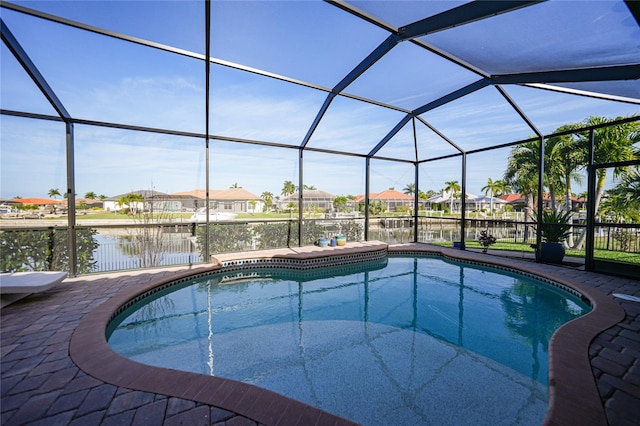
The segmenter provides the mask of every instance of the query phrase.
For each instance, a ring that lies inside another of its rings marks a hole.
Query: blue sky
[[[175,55],[48,22],[3,9],[1,16],[74,118],[204,133],[204,64],[197,59]],[[324,87],[333,87],[389,34],[384,31],[320,1],[265,2],[212,2],[212,56]],[[205,187],[205,155],[203,139],[75,125],[76,192],[81,196],[90,191],[111,196],[150,187],[168,193]],[[212,64],[210,132],[219,136],[252,139],[294,146],[300,144],[325,98],[326,92]],[[22,1],[25,6],[200,54],[204,51],[203,6],[197,2],[114,1],[46,2]],[[66,188],[64,125],[58,123],[3,116],[1,120],[0,198],[45,196],[50,188]],[[401,43],[345,91],[411,110],[478,79],[475,75],[409,43]],[[492,86],[431,111],[421,116],[466,150],[525,138],[533,134]],[[222,189],[237,183],[257,195],[267,190],[278,196],[285,180],[298,181],[298,150],[214,141],[211,148],[211,189]],[[404,113],[339,96],[332,104],[308,146],[366,154],[404,117]],[[565,123],[582,121],[591,115],[616,116],[640,113],[639,105],[597,100],[522,87],[505,86],[510,95],[545,134]],[[336,194],[362,194],[365,188],[365,161],[361,158],[305,152],[303,170],[306,183]],[[52,109],[3,45],[0,102],[2,108],[55,115]],[[509,150],[468,160],[468,192],[480,193],[488,178],[501,179]],[[391,187],[400,190],[414,179],[413,166],[398,162],[372,161],[372,191],[377,192]],[[421,190],[441,190],[447,180],[461,180],[460,160],[425,163],[421,168]],[[417,125],[420,158],[433,158],[455,152],[450,146],[425,126]],[[413,131],[409,125],[398,133],[378,154],[413,160]],[[407,6],[389,16],[389,20],[400,20],[410,13]],[[421,7],[446,8],[456,3],[439,2]],[[613,7],[607,14],[624,13]]]

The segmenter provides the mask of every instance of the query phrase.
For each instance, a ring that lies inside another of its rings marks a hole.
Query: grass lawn
[[[112,212],[94,212],[88,211],[85,215],[81,210],[77,212],[76,220],[80,221],[85,220],[121,220],[141,218],[141,216],[134,216]],[[289,219],[290,217],[289,213],[257,213],[253,214],[249,213],[240,213],[236,219],[243,219],[247,220],[256,219]],[[161,213],[162,218],[189,220],[193,215],[193,212],[185,212],[181,213]],[[60,216],[55,219],[67,219],[67,216]],[[293,219],[297,219],[297,213],[294,213]]]
[[[640,264],[640,253],[633,253],[617,251],[596,249],[594,253],[594,259],[599,260],[621,262],[635,264]],[[489,251],[510,251],[517,252],[534,253],[534,249],[528,244],[505,242],[498,242],[489,248]],[[585,250],[567,250],[565,256],[581,258],[585,258]],[[478,241],[466,241],[466,247],[472,249],[482,249]],[[433,242],[432,244],[447,247],[451,247],[451,242]]]
[[[132,216],[125,214],[116,213],[112,212],[87,212],[87,214],[83,214],[82,215],[83,211],[78,211],[76,215],[76,220],[80,221],[85,220],[118,220],[135,219],[137,216]],[[180,218],[188,220],[194,213],[162,213],[163,217],[174,219]],[[61,216],[55,219],[67,219],[67,216]],[[139,215],[137,218],[141,218]]]

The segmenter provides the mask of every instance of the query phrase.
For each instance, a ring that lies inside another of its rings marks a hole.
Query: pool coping
[[[78,367],[88,374],[105,382],[135,390],[152,392],[191,400],[215,406],[241,415],[265,425],[280,424],[322,424],[353,425],[353,422],[266,389],[229,379],[145,365],[123,357],[111,349],[106,340],[105,330],[110,321],[124,305],[139,296],[168,283],[187,279],[202,274],[256,267],[259,258],[264,260],[261,266],[268,267],[274,263],[288,262],[299,265],[299,269],[328,265],[335,259],[384,250],[387,254],[415,253],[435,255],[463,262],[487,265],[552,281],[577,291],[588,299],[594,308],[591,312],[562,326],[554,333],[549,344],[549,404],[544,423],[549,425],[560,424],[607,425],[607,420],[592,371],[588,354],[589,344],[598,334],[616,324],[625,317],[624,309],[609,296],[572,278],[555,273],[554,267],[546,267],[542,276],[539,264],[459,250],[414,243],[389,246],[388,244],[374,241],[327,248],[308,247],[217,255],[210,264],[177,273],[170,277],[154,279],[132,290],[120,292],[100,305],[83,318],[71,337],[68,353]]]

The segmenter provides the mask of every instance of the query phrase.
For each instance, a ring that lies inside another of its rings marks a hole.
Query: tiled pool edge
[[[272,267],[274,263],[297,263],[299,268],[325,266],[333,260],[350,263],[348,257],[363,261],[357,254],[377,252],[377,257],[383,248],[385,253],[417,253],[439,255],[464,262],[488,265],[537,277],[543,277],[529,264],[481,254],[418,244],[408,244],[389,246],[383,243],[373,243],[357,247],[311,250],[299,252],[266,251],[222,256],[216,264],[189,271],[182,271],[170,277],[151,281],[131,292],[124,292],[109,299],[85,317],[72,335],[69,352],[72,359],[85,372],[108,383],[136,390],[152,392],[188,399],[229,410],[264,424],[294,423],[304,415],[305,424],[322,423],[353,424],[346,420],[264,389],[226,379],[148,366],[121,357],[107,345],[104,331],[117,310],[139,295],[171,282],[192,278],[203,273],[239,270],[261,266]],[[542,276],[575,289],[589,298],[594,307],[592,312],[563,326],[553,336],[549,346],[550,401],[545,424],[608,424],[599,396],[588,355],[589,342],[600,332],[618,323],[625,316],[622,308],[609,297],[594,289],[556,274],[551,269]]]

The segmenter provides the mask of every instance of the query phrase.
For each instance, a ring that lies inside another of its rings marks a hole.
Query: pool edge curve
[[[110,321],[122,307],[140,295],[165,284],[212,272],[255,267],[255,263],[244,261],[259,259],[293,260],[303,267],[311,260],[322,259],[308,267],[324,266],[333,257],[342,257],[383,250],[388,254],[417,253],[432,254],[458,261],[489,266],[551,281],[575,290],[586,297],[593,307],[591,312],[561,326],[553,335],[549,344],[549,402],[544,424],[552,425],[559,424],[607,425],[607,420],[592,371],[588,352],[590,343],[598,334],[616,324],[625,317],[624,309],[609,296],[572,278],[554,272],[556,267],[543,265],[544,275],[539,264],[417,243],[393,245],[377,242],[368,242],[329,249],[313,247],[289,250],[272,250],[216,256],[211,264],[186,270],[179,270],[168,276],[152,280],[134,290],[121,291],[98,306],[83,318],[71,337],[69,352],[71,358],[81,370],[90,375],[111,384],[135,390],[151,392],[187,399],[215,406],[241,415],[266,425],[296,422],[304,418],[306,424],[355,424],[350,421],[263,388],[228,379],[140,364],[118,354],[108,345],[105,332]]]

